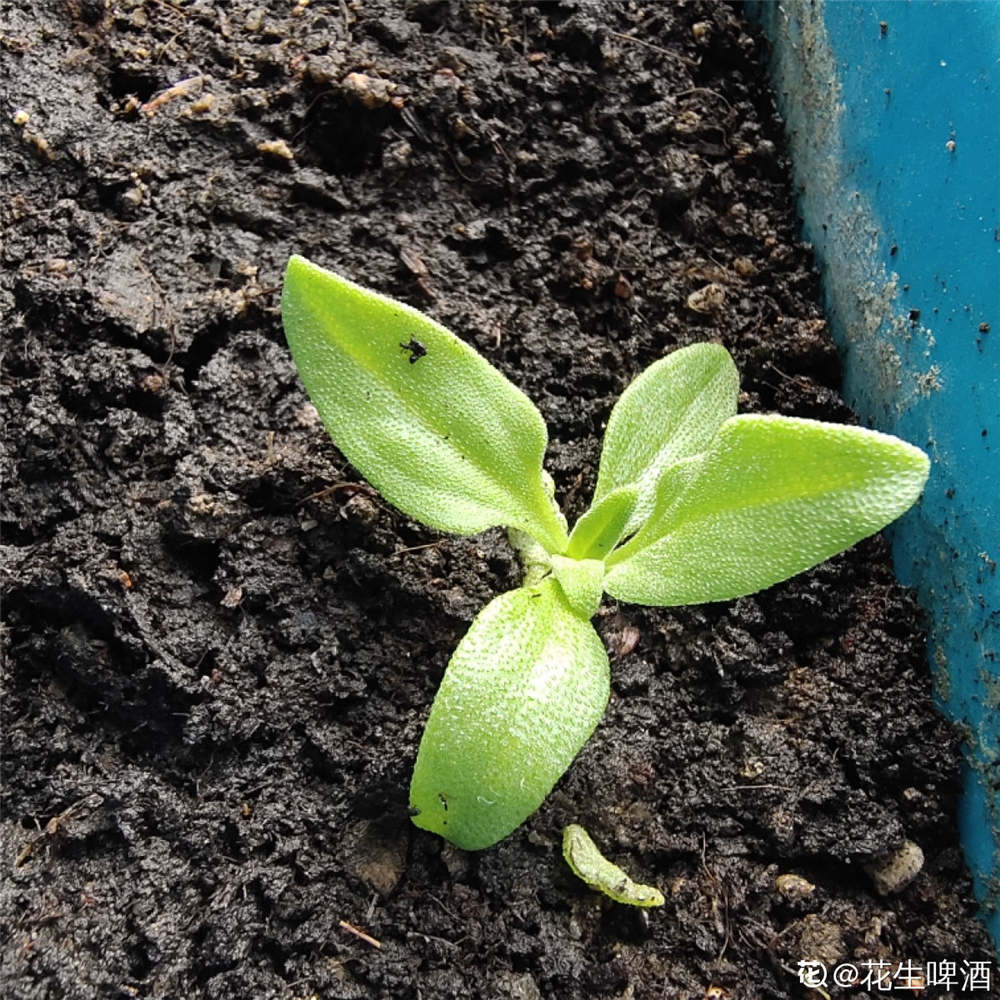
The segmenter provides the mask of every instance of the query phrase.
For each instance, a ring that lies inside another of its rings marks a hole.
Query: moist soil
[[[774,998],[822,995],[798,985],[798,961],[989,959],[958,840],[959,735],[934,709],[919,608],[893,578],[887,545],[878,537],[785,584],[734,602],[665,610],[606,603],[594,622],[612,652],[612,696],[605,720],[539,812],[495,848],[466,854],[409,823],[407,788],[419,737],[449,656],[480,607],[519,582],[519,569],[500,529],[475,537],[440,536],[389,507],[326,438],[284,344],[278,305],[284,263],[294,251],[427,311],[473,345],[538,403],[551,431],[547,462],[570,521],[586,509],[609,408],[634,375],[675,347],[709,339],[725,344],[742,372],[741,409],[850,422],[809,248],[801,243],[761,37],[730,6],[353,0],[272,4],[123,0],[3,4],[0,62],[3,94],[4,534],[5,647],[2,996],[14,998]],[[640,912],[590,892],[562,862],[559,831],[581,822],[611,858],[667,895],[663,908]],[[872,875],[885,858],[916,868],[912,843],[923,849],[923,868],[909,884]]]

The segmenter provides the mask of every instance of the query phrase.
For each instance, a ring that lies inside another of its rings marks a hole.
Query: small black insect
[[[400,343],[400,348],[411,353],[409,360],[410,364],[414,364],[427,354],[427,349],[422,343],[411,336],[408,343]]]

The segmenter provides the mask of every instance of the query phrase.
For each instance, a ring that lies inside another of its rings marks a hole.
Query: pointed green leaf
[[[332,438],[349,461],[397,508],[437,529],[469,534],[496,525],[515,526],[538,538],[552,551],[562,551],[568,539],[545,492],[541,467],[548,436],[541,415],[527,397],[475,351],[437,323],[411,307],[361,287],[294,255],[287,266],[281,310],[286,336],[303,381]]]
[[[637,535],[608,558],[604,589],[619,600],[651,605],[676,605],[728,599],[760,590],[815,565],[885,526],[914,504],[926,480],[930,463],[922,451],[892,436],[859,428],[770,415],[743,415],[722,425],[706,452],[665,474],[655,512]]]
[[[638,488],[634,486],[623,486],[606,495],[586,512],[576,523],[571,533],[566,555],[575,559],[604,559],[618,543],[623,536],[626,525],[635,507],[638,495]]]
[[[681,459],[704,450],[722,423],[736,413],[739,379],[735,365],[726,349],[719,344],[701,343],[679,349],[646,369],[627,388],[613,409],[606,430],[595,494],[595,503],[622,485],[635,484],[639,493],[637,503],[624,532],[636,530],[651,512],[655,502],[657,484],[664,469]]]
[[[570,608],[581,617],[588,620],[596,614],[603,596],[603,579],[605,571],[604,561],[596,559],[575,559],[553,554],[551,558],[552,573],[559,584]]]
[[[554,580],[550,579],[536,587],[518,589],[495,598],[477,617],[457,648],[447,668],[420,745],[410,790],[415,825],[439,834],[467,851],[487,847],[509,834],[538,807],[591,734],[603,714],[609,695],[608,653],[591,624],[572,613]]]

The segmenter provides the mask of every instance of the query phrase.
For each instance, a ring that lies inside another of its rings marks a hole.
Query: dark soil
[[[742,407],[849,422],[808,248],[801,244],[760,38],[727,6],[376,0],[263,6],[202,0],[28,0],[0,4],[3,193],[5,698],[1,995],[14,998],[701,998],[799,998],[798,960],[988,958],[954,826],[960,763],[957,734],[933,708],[919,612],[877,538],[791,582],[734,603],[665,611],[607,604],[595,622],[613,653],[613,694],[605,721],[541,811],[498,847],[468,855],[409,824],[406,792],[420,732],[450,653],[480,606],[520,580],[502,532],[443,538],[391,510],[346,464],[321,429],[284,345],[277,305],[285,259],[298,252],[428,311],[479,349],[537,402],[550,426],[549,466],[570,519],[587,506],[605,419],[628,380],[673,347],[711,338],[727,345],[744,375]],[[572,876],[559,855],[560,828],[580,821],[610,857],[667,894],[664,908],[642,913],[597,897]],[[866,867],[910,839],[927,855],[921,875],[898,893],[880,896]],[[697,313],[685,301],[710,281],[726,289],[720,311]]]

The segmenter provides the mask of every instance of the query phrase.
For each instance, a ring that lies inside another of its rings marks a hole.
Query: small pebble
[[[778,876],[775,880],[775,887],[781,895],[790,901],[798,901],[808,897],[815,891],[815,885],[801,876],[789,872]]]
[[[723,306],[725,299],[725,289],[720,285],[713,282],[690,294],[686,301],[687,308],[695,312],[706,314],[716,312]]]
[[[396,85],[386,80],[357,72],[348,73],[341,82],[342,89],[360,102],[366,108],[373,109],[387,104],[396,89]]]
[[[209,111],[213,106],[216,99],[212,93],[205,93],[193,102],[187,110],[191,113],[199,113]]]
[[[123,192],[120,197],[121,202],[124,207],[132,209],[136,208],[142,204],[143,200],[143,192],[141,187],[137,186],[132,186]]]
[[[287,161],[294,161],[294,153],[286,141],[282,139],[276,140],[264,141],[257,144],[258,151],[270,156]]]

